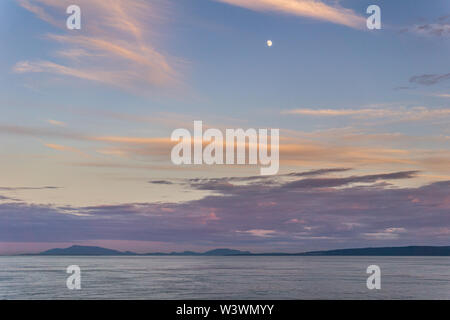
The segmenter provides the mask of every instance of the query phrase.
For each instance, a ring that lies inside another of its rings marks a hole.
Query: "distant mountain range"
[[[165,253],[159,252],[140,254],[128,251],[119,251],[100,247],[90,246],[83,246],[76,245],[66,248],[58,248],[52,249],[36,254],[46,256],[105,256],[450,256],[450,246],[417,246],[395,247],[360,248],[348,249],[344,249],[321,251],[315,251],[299,253],[260,253],[258,254],[247,251],[243,251],[223,248],[207,251],[202,253],[190,251]]]
[[[84,246],[74,245],[65,249],[57,248],[48,250],[37,254],[37,255],[66,256],[77,256],[81,255],[92,256],[142,256],[150,255],[157,256],[218,256],[241,255],[251,255],[252,253],[248,251],[244,251],[228,249],[216,249],[201,253],[189,251],[179,252],[164,253],[160,252],[141,254],[136,253],[128,251],[124,252],[100,247],[92,246]]]
[[[59,256],[66,255],[89,255],[87,256],[94,255],[102,256],[133,255],[137,255],[137,254],[129,251],[123,252],[111,249],[93,246],[84,246],[74,245],[67,248],[59,248],[51,249],[40,253],[37,255],[49,255],[53,256],[55,255]]]

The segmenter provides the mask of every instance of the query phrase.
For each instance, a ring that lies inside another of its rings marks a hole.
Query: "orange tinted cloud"
[[[89,157],[89,155],[82,151],[76,148],[72,147],[65,146],[56,144],[51,144],[47,143],[49,144],[43,144],[47,147],[54,150],[62,151],[66,151],[70,152],[75,153],[84,157]]]
[[[67,34],[48,34],[46,38],[59,43],[62,47],[53,53],[67,61],[63,63],[46,60],[19,61],[12,69],[18,73],[38,72],[56,74],[94,81],[129,89],[146,89],[158,87],[176,86],[181,84],[180,74],[175,68],[181,66],[181,62],[162,53],[156,40],[158,25],[164,19],[165,11],[159,8],[160,3],[152,3],[134,0],[113,0],[109,1],[91,0],[81,0],[76,3],[81,8],[83,20],[81,30]],[[65,17],[60,18],[60,12],[72,3],[64,0],[24,0],[18,2],[22,7],[36,14],[37,17],[58,27],[63,31],[68,32],[65,28]],[[57,11],[59,19],[54,17]]]
[[[281,114],[287,114],[302,115],[320,117],[339,117],[368,118],[384,118],[388,117],[404,121],[414,121],[425,120],[440,117],[446,117],[450,116],[450,109],[446,108],[429,108],[421,106],[406,108],[407,107],[388,108],[373,108],[351,109],[320,109],[304,108],[282,111]]]
[[[441,148],[433,150],[432,142],[438,146],[442,144],[442,139],[437,141],[432,137],[423,137],[420,141],[423,147],[417,146],[418,138],[395,134],[369,134],[362,132],[332,130],[328,132],[304,133],[285,130],[280,138],[280,163],[285,167],[297,167],[310,168],[343,166],[354,168],[377,170],[383,169],[420,170],[441,180],[450,173],[448,150]],[[182,168],[174,166],[170,163],[170,153],[173,146],[178,143],[167,137],[102,135],[85,135],[59,128],[46,129],[17,126],[0,126],[0,133],[5,134],[31,137],[73,140],[92,144],[100,158],[98,164],[102,165],[108,159],[115,162],[119,156],[124,161],[135,159],[149,161],[148,165],[167,165],[163,170],[176,170]],[[47,147],[61,151],[70,151],[78,153],[83,152],[54,144],[47,144]],[[205,170],[205,167],[184,166],[185,170]],[[124,165],[135,167],[135,163],[125,162]],[[107,163],[108,166],[115,167],[117,163]],[[248,142],[245,150],[248,155]],[[139,168],[148,169],[147,165]],[[209,144],[203,141],[203,146]],[[89,164],[95,166],[96,162]],[[424,179],[429,180],[425,175]]]
[[[246,8],[251,10],[269,12],[276,12],[325,21],[360,29],[364,27],[366,19],[358,15],[352,10],[337,6],[331,6],[320,1],[308,0],[215,0],[237,6]]]

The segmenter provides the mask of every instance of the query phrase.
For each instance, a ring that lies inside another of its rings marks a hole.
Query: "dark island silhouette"
[[[415,246],[393,247],[377,247],[361,248],[343,249],[320,251],[314,251],[298,253],[282,253],[278,252],[266,253],[252,253],[248,251],[244,251],[222,248],[212,250],[204,252],[197,252],[189,251],[165,253],[159,252],[140,254],[129,251],[121,251],[93,246],[86,246],[74,245],[67,248],[57,248],[48,250],[34,255],[47,256],[450,256],[450,246]]]

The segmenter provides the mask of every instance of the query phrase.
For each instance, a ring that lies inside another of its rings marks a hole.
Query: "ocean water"
[[[0,257],[0,299],[450,299],[450,257],[251,257],[104,257]],[[81,269],[81,290],[69,290],[66,285],[67,274],[65,269],[70,265],[78,265]],[[378,265],[381,270],[381,290],[369,290],[366,285],[368,265]]]

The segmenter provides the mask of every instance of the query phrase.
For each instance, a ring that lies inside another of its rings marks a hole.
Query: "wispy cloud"
[[[374,168],[393,168],[402,167],[437,170],[437,172],[448,172],[447,162],[440,160],[444,159],[442,150],[434,150],[430,148],[420,149],[408,148],[405,144],[417,145],[418,138],[395,134],[369,134],[362,132],[334,132],[302,133],[298,137],[287,131],[280,138],[280,161],[283,165],[315,168],[319,166],[336,167],[366,167],[370,165]],[[141,160],[162,161],[167,164],[166,169],[173,171],[174,167],[170,162],[170,150],[176,143],[168,138],[160,137],[149,137],[96,135],[84,134],[64,128],[43,128],[0,125],[0,134],[14,135],[46,139],[61,139],[78,141],[94,145],[99,155],[110,157],[109,162],[102,158],[100,162],[92,161],[80,165],[87,166],[128,167],[147,169],[152,166],[133,163],[112,163],[117,160]],[[419,138],[421,142],[448,143],[446,136],[433,139]],[[52,144],[61,146],[66,144],[52,142]],[[254,179],[260,179],[259,175]],[[448,112],[441,115],[446,116]],[[159,162],[159,166],[164,164]],[[189,167],[194,171],[194,167]]]
[[[59,151],[64,151],[68,152],[75,153],[84,157],[88,157],[90,156],[86,153],[78,149],[73,147],[60,145],[56,144],[46,143],[45,146],[51,149]]]
[[[148,182],[152,184],[163,185],[169,185],[173,184],[172,182],[165,180],[153,180]]]
[[[393,180],[410,179],[417,177],[418,171],[403,171],[390,173],[367,175],[358,175],[343,177],[335,177],[327,175],[326,173],[341,172],[340,168],[333,169],[322,169],[316,170],[318,176],[326,176],[320,177],[309,178],[308,175],[311,171],[290,173],[258,180],[242,177],[232,177],[201,179],[190,179],[187,184],[192,188],[203,190],[218,191],[224,193],[232,193],[238,189],[257,189],[270,186],[274,191],[277,185],[280,190],[295,190],[306,189],[310,190],[318,188],[339,188],[351,186],[359,184],[370,184],[383,181],[385,182]],[[239,184],[243,181],[248,182],[245,184]]]
[[[121,82],[125,80],[123,75],[117,74],[113,72],[105,70],[100,70],[82,69],[69,67],[52,62],[48,61],[20,61],[13,67],[13,71],[17,73],[42,73],[42,72],[59,75],[69,76],[92,81],[96,81],[112,85],[119,85],[125,82]]]
[[[305,108],[288,110],[282,111],[282,114],[289,114],[310,116],[319,117],[336,117],[369,118],[385,118],[389,117],[390,119],[414,121],[425,120],[442,117],[450,116],[450,109],[446,108],[429,108],[421,106],[415,107],[407,107],[385,108],[372,108],[350,109],[319,109]]]
[[[18,2],[24,8],[36,14],[37,17],[58,27],[59,33],[48,34],[45,38],[60,44],[61,48],[54,54],[63,59],[63,62],[51,61],[42,59],[19,61],[12,69],[18,73],[47,73],[73,77],[85,80],[93,81],[129,89],[150,89],[176,85],[180,84],[180,73],[175,69],[182,65],[182,61],[173,58],[162,52],[156,40],[157,26],[164,19],[165,11],[160,8],[160,3],[152,3],[134,0],[114,0],[110,1],[90,0],[81,0],[76,3],[82,8],[83,25],[81,30],[73,31],[69,34],[64,25],[54,18],[56,8],[58,13],[72,3],[70,1],[38,0],[23,0]]]
[[[320,116],[369,116],[367,115],[384,116],[386,111],[382,109],[315,109],[301,108],[303,109],[298,109],[283,111],[282,114],[297,114],[301,115]]]
[[[24,8],[33,13],[40,19],[52,25],[57,27],[61,26],[61,23],[50,14],[41,6],[36,2],[38,1],[28,0],[18,0],[18,3]]]
[[[47,122],[55,126],[64,127],[66,126],[66,123],[61,121],[50,119],[48,119]]]
[[[425,23],[417,24],[413,26],[406,29],[411,32],[422,35],[434,36],[443,37],[450,35],[450,15],[440,17],[435,21],[431,23]]]
[[[450,98],[450,94],[444,93],[435,93],[437,94],[432,94],[432,96],[443,98]]]
[[[52,189],[50,190],[56,189],[60,189],[60,187],[54,186],[33,187],[25,186],[21,186],[19,187],[0,187],[0,190],[6,191],[10,191],[29,190],[47,190]]]
[[[321,1],[311,0],[215,0],[222,2],[256,11],[269,12],[276,12],[303,17],[334,23],[360,29],[365,26],[365,18],[358,15],[352,10],[336,5],[332,6]]]
[[[447,74],[430,74],[416,75],[412,77],[408,80],[412,83],[415,83],[423,85],[427,85],[427,86],[436,84],[450,79],[450,73],[445,73]]]
[[[404,172],[398,172],[385,174],[381,174],[360,176],[353,176],[342,178],[315,178],[298,180],[296,181],[287,183],[283,185],[283,188],[321,188],[340,187],[345,186],[350,184],[361,183],[373,183],[381,180],[388,181],[386,180],[408,179],[412,178],[419,172],[415,171],[408,171]]]

